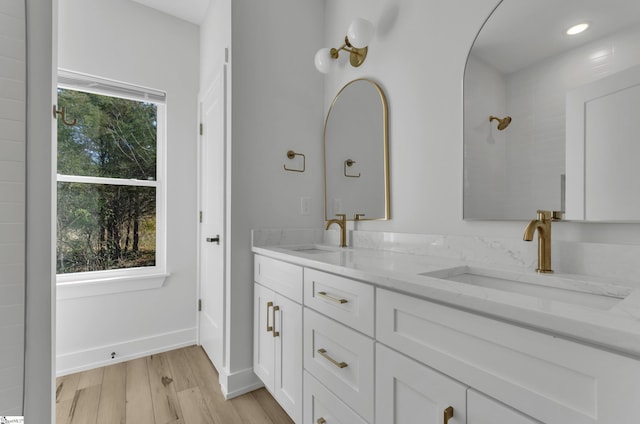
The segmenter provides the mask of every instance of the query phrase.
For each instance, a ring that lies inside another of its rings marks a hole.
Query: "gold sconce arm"
[[[347,174],[347,167],[350,167],[357,162],[351,159],[348,159],[344,161],[344,176],[347,177],[354,178],[358,178],[362,175],[359,173],[357,175],[353,175]]]
[[[302,169],[299,169],[287,168],[285,164],[284,166],[283,164],[284,170],[294,172],[305,172],[306,168],[306,158],[304,154],[294,152],[293,150],[289,150],[286,155],[288,159],[292,160],[293,159],[297,156],[301,156],[303,159]]]
[[[356,18],[351,24],[348,29],[344,40],[344,44],[338,48],[322,48],[316,53],[314,61],[317,69],[322,73],[327,73],[335,67],[335,63],[339,56],[339,51],[347,51],[350,55],[350,64],[354,67],[358,67],[362,65],[366,58],[368,50],[368,46],[373,37],[375,32],[375,28],[372,22],[362,18]]]
[[[354,67],[359,67],[365,61],[368,51],[368,47],[359,48],[353,47],[349,41],[348,37],[345,37],[345,43],[341,47],[337,48],[330,48],[330,56],[334,59],[339,59],[339,51],[345,51],[350,53],[350,64]]]

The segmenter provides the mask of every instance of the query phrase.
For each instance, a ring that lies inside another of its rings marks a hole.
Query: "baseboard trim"
[[[110,345],[104,345],[89,349],[63,354],[56,356],[56,376],[58,377],[95,368],[114,364],[146,356],[196,344],[198,330],[194,327],[186,329],[126,341]],[[115,358],[111,358],[111,352],[116,352]]]
[[[227,400],[244,394],[260,388],[264,386],[263,382],[257,377],[253,371],[252,367],[232,373],[228,373],[226,369],[219,370],[219,379],[223,395]]]

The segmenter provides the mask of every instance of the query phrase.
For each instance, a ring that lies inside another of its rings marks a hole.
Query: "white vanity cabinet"
[[[378,289],[376,295],[376,336],[378,341],[395,349],[485,395],[495,399],[522,413],[522,422],[542,422],[548,424],[581,424],[638,423],[640,419],[640,362],[630,358],[503,322],[399,293]],[[471,423],[499,423],[490,419],[483,410],[500,409],[490,407],[484,399],[483,408],[468,404],[467,416]],[[531,416],[535,421],[524,420]],[[378,364],[379,371],[385,365]]]
[[[254,371],[274,397],[295,422],[302,422],[302,299],[302,271],[301,267],[259,256],[255,256],[254,312]],[[289,298],[277,290],[281,290],[294,298]]]
[[[395,424],[408,424],[412,423],[431,424],[467,424],[466,395],[467,387],[460,383],[418,362],[388,348],[378,343],[376,347],[376,400],[375,405],[376,423]]]
[[[640,361],[634,358],[407,294],[315,269],[291,264],[256,254],[255,266],[254,371],[296,423],[315,424],[405,424],[409,423],[488,424],[640,424]]]
[[[467,394],[467,424],[541,424],[541,422],[532,418],[526,416],[472,389],[468,389]]]

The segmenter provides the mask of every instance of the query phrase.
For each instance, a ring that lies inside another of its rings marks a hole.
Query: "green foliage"
[[[57,240],[57,273],[64,273],[155,265],[155,188],[133,186],[58,182]],[[157,107],[152,104],[70,90],[58,89],[58,104],[66,107],[68,115],[78,120],[77,125],[69,127],[58,121],[58,174],[69,175],[149,180],[156,180],[157,134]]]

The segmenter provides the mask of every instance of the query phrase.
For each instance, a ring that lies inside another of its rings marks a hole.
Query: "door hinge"
[[[199,211],[199,222],[202,223],[203,221],[203,212],[201,211]]]
[[[200,299],[198,299],[198,311],[201,311],[202,309],[202,300]]]
[[[199,129],[200,135],[203,135],[203,125],[201,122],[199,125]]]

